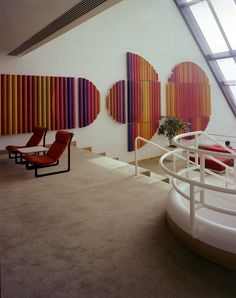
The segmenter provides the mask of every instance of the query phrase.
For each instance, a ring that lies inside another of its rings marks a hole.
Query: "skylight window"
[[[234,59],[232,58],[228,58],[226,59],[222,59],[216,60],[224,76],[226,82],[235,80],[236,82],[236,64]]]
[[[229,50],[227,45],[223,37],[214,17],[207,3],[204,1],[191,6],[190,9],[200,28],[210,48],[213,53],[220,52],[228,51]]]
[[[232,0],[223,0],[225,1],[219,0],[211,0],[213,6],[225,33],[228,40],[232,49],[236,50],[236,34],[235,30],[236,26],[236,11],[235,2]]]
[[[230,89],[234,96],[234,102],[236,106],[236,86],[230,86]]]
[[[236,28],[236,0],[174,0],[179,10],[186,22],[190,30],[202,52],[220,87],[232,111],[236,118]]]

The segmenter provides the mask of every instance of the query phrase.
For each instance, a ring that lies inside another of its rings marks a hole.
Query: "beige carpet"
[[[236,297],[236,273],[209,262],[186,249],[173,238],[165,223],[165,199],[170,187],[167,183],[154,181],[147,177],[133,177],[133,167],[82,150],[72,149],[72,169],[70,173],[34,179],[33,173],[25,170],[23,166],[17,165],[5,155],[0,157],[0,176],[1,260],[1,298],[21,298],[50,297],[54,298],[93,297],[209,297]]]

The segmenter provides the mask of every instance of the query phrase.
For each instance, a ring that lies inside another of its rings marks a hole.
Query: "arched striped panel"
[[[38,125],[46,127],[50,130],[67,129],[76,127],[75,107],[75,79],[71,78],[40,76],[16,75],[9,75],[1,74],[0,95],[0,114],[1,118],[0,135],[7,135],[31,132],[33,131],[34,126]]]
[[[189,62],[184,62],[174,67],[168,81],[166,89],[167,111],[167,116],[175,116],[181,118],[190,123],[191,131],[205,130],[208,124],[210,118],[211,112],[211,102],[210,87],[208,78],[204,71],[200,67],[193,63]]]
[[[7,100],[8,96],[7,91],[7,76],[5,75],[1,75],[1,109],[1,134],[6,135],[8,134],[8,122],[7,105]]]
[[[153,67],[147,60],[140,56],[136,54],[128,52],[127,55],[127,79],[129,80],[133,80],[137,81],[138,80],[158,81],[158,75],[156,71]]]
[[[125,92],[125,80],[121,80],[121,81],[116,82],[109,91],[109,92],[106,98],[106,107],[110,116],[116,121],[120,123],[126,123],[126,111]]]
[[[78,98],[79,120],[79,126],[80,128],[85,127],[91,124],[97,117],[97,116],[100,112],[100,94],[98,90],[94,84],[90,81],[84,78],[79,78],[78,81]]]
[[[128,74],[127,91],[127,105],[128,127],[128,151],[133,151],[135,148],[135,139],[138,135],[150,140],[159,126],[159,121],[161,116],[160,95],[160,83],[158,80],[158,74],[148,62],[143,58],[137,55],[131,53],[127,53],[127,68]],[[139,142],[137,147],[139,148],[146,144]]]

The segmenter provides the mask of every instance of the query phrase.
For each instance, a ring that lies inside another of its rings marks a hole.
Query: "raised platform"
[[[204,207],[196,211],[196,240],[190,234],[190,202],[173,189],[169,193],[167,207],[168,222],[171,229],[178,238],[188,247],[211,260],[236,270],[236,216],[218,212]],[[205,202],[209,205],[222,208],[236,212],[236,200],[235,195],[206,190],[205,195]],[[189,185],[181,182],[180,189],[186,193],[189,193]],[[199,192],[196,196],[196,200],[199,201]]]

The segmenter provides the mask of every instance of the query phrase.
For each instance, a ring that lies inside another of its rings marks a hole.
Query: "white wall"
[[[149,61],[158,72],[161,83],[162,114],[165,115],[165,84],[173,66],[184,61],[190,61],[195,63],[203,69],[209,77],[212,94],[212,116],[207,131],[220,134],[235,135],[235,119],[226,102],[206,63],[172,0],[124,0],[76,28],[34,51],[22,57],[6,57],[0,56],[0,68],[2,73],[37,75],[50,75],[84,77],[92,81],[101,92],[101,112],[95,122],[86,128],[74,130],[79,147],[92,146],[95,152],[107,151],[108,156],[118,156],[123,160],[134,160],[134,153],[127,153],[127,126],[116,123],[109,117],[105,107],[105,98],[109,89],[116,81],[127,78],[126,69],[126,52],[130,51],[142,56]],[[28,139],[28,135],[0,137],[0,149],[11,143],[15,144],[24,143]],[[147,145],[140,149],[140,159],[158,154],[158,150]],[[168,144],[165,138],[155,135],[152,140],[161,144]],[[48,142],[52,141],[54,134],[49,134]]]

